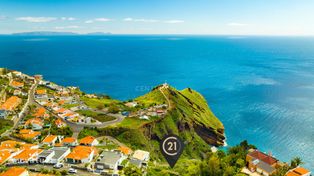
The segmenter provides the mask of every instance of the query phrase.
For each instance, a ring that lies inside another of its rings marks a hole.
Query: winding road
[[[34,95],[36,88],[38,84],[38,82],[35,78],[35,81],[31,87],[28,93],[28,97],[27,100],[22,109],[19,113],[18,115],[14,120],[13,118],[13,123],[14,123],[12,128],[1,134],[1,137],[8,136],[13,132],[13,130],[17,128],[19,124],[19,123],[27,113],[29,105],[35,102],[34,99]]]

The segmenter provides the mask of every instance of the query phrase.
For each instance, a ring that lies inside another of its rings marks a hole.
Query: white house
[[[55,147],[51,149],[55,153],[53,157],[50,159],[49,163],[54,164],[61,162],[71,151],[70,152],[70,148],[66,147]]]

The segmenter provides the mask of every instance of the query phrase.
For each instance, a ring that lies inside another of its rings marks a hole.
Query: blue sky
[[[0,33],[8,33],[32,31],[68,31],[81,33],[96,32],[111,32],[117,34],[220,34],[243,35],[314,35],[314,0],[201,0],[97,0],[0,0]]]

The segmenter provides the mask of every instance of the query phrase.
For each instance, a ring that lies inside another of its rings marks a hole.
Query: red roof
[[[257,150],[254,151],[248,154],[254,158],[258,159],[270,165],[272,165],[278,161],[277,159],[273,157],[261,152]]]

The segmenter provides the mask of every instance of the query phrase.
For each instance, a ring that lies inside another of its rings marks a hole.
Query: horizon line
[[[76,36],[82,35],[86,35],[96,33],[102,33],[104,34],[97,34],[99,35],[117,35],[115,36],[122,35],[171,35],[184,36],[182,35],[189,36],[263,36],[268,37],[266,36],[277,37],[314,37],[314,34],[226,34],[204,33],[164,33],[166,34],[160,33],[118,33],[106,32],[102,32],[98,31],[94,32],[81,33],[70,31],[27,31],[25,32],[7,33],[0,33],[0,35],[16,35],[23,36],[23,33],[25,33],[26,36],[28,32],[29,33],[38,32],[46,33],[44,32],[59,33],[73,33],[71,34],[58,35],[61,36],[73,36],[78,35]],[[42,35],[38,34],[40,35],[32,35],[35,36],[54,36],[53,34],[49,35],[48,33],[47,35],[43,34]],[[98,35],[96,34],[95,35],[95,36]]]

